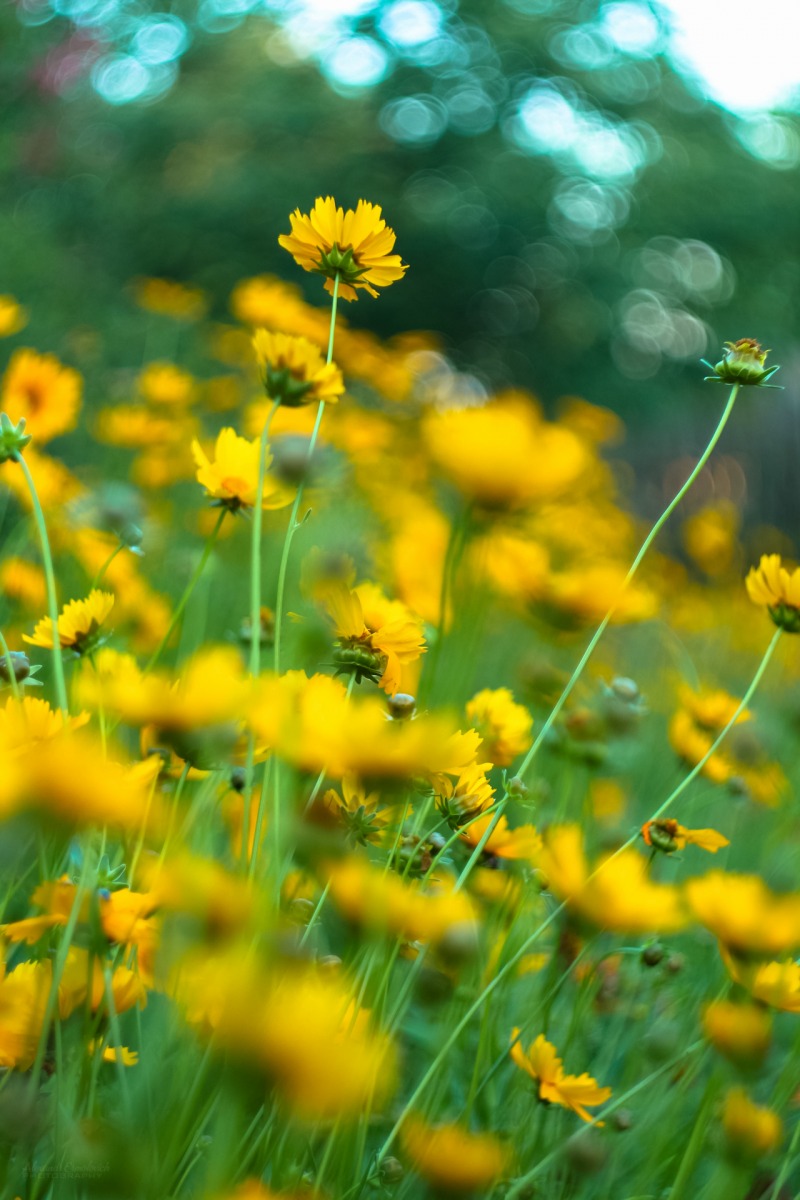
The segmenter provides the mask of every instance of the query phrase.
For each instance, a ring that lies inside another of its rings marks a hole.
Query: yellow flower
[[[512,1032],[511,1058],[517,1066],[528,1074],[538,1086],[539,1099],[546,1103],[554,1103],[572,1110],[585,1121],[592,1123],[594,1119],[587,1109],[605,1103],[612,1094],[612,1089],[600,1086],[588,1073],[577,1076],[565,1074],[555,1046],[547,1041],[544,1034],[540,1034],[525,1053],[519,1041],[520,1030],[516,1027]]]
[[[18,700],[11,697],[0,711],[0,741],[6,753],[25,753],[41,742],[57,737],[66,729],[74,730],[84,726],[90,718],[88,712],[67,718],[60,710],[53,710],[46,700],[30,696],[23,696]]]
[[[771,1042],[771,1020],[761,1007],[751,1004],[739,1004],[728,1001],[714,1001],[706,1006],[703,1012],[702,1023],[705,1036],[718,1051],[731,1060],[742,1065],[759,1063],[765,1056]]]
[[[137,382],[138,390],[148,403],[161,405],[178,407],[190,404],[197,398],[197,387],[193,375],[169,362],[152,362],[140,373]]]
[[[326,276],[325,289],[332,294],[336,274],[340,277],[339,294],[347,300],[357,300],[357,289],[362,288],[375,298],[378,294],[376,289],[386,287],[401,278],[407,269],[399,255],[391,253],[396,240],[394,232],[381,217],[381,207],[360,199],[355,210],[337,208],[334,199],[330,197],[318,198],[309,215],[302,214],[298,208],[290,217],[291,234],[279,236],[278,241],[306,271],[318,272]]]
[[[28,321],[27,310],[22,307],[12,295],[0,295],[0,337],[12,336],[24,328]]]
[[[305,338],[258,329],[253,339],[253,345],[264,376],[265,391],[269,397],[288,407],[296,407],[318,401],[335,402],[345,391],[341,370],[333,363],[326,363],[319,349]]]
[[[349,838],[361,844],[381,842],[389,819],[380,807],[380,796],[378,792],[367,793],[364,787],[353,777],[342,778],[341,797],[334,789],[330,789],[323,794],[322,802],[326,810],[339,820],[347,831]]]
[[[405,941],[429,941],[435,944],[441,943],[460,929],[473,929],[476,922],[475,909],[465,893],[442,888],[426,890],[416,881],[408,883],[395,874],[373,866],[365,859],[355,855],[328,865],[328,879],[332,900],[349,920],[371,930],[384,931]]]
[[[735,981],[748,990],[755,1000],[782,1011],[800,1013],[800,964],[791,959],[763,963],[748,961],[734,956],[720,943],[720,952],[728,972]]]
[[[457,1123],[429,1126],[419,1115],[411,1114],[405,1121],[401,1137],[404,1149],[414,1168],[437,1192],[452,1195],[488,1190],[499,1178],[509,1160],[508,1151],[496,1137],[490,1134],[473,1134]]]
[[[24,559],[16,557],[8,557],[0,567],[0,589],[7,597],[16,601],[25,607],[37,610],[45,606],[47,597],[44,573],[40,567]]]
[[[521,860],[532,862],[542,846],[542,840],[536,829],[530,824],[510,829],[505,816],[501,815],[484,847],[484,852],[489,855],[511,860]],[[495,818],[493,813],[486,815],[470,822],[461,832],[461,839],[472,846],[477,846],[487,829]]]
[[[20,963],[12,972],[6,973],[5,964],[0,962],[0,1066],[7,1069],[27,1070],[32,1066],[35,1058],[52,981],[52,969],[49,961]]]
[[[772,1110],[755,1104],[742,1087],[734,1087],[729,1090],[725,1099],[723,1113],[723,1126],[728,1142],[730,1152],[738,1159],[748,1161],[760,1158],[770,1153],[780,1145],[782,1138],[782,1123],[778,1115]]]
[[[117,405],[99,410],[95,432],[98,439],[106,444],[134,448],[154,447],[162,449],[169,448],[170,454],[181,448],[186,439],[196,433],[197,425],[193,419],[186,419],[183,414],[166,416],[156,415],[143,405]]]
[[[53,355],[41,355],[31,349],[20,349],[12,356],[0,389],[0,407],[15,421],[25,419],[28,431],[40,445],[74,428],[81,405],[82,379],[78,372],[64,365]]]
[[[486,771],[491,764],[487,763],[483,764],[471,763],[454,779],[444,776],[435,783],[437,808],[448,821],[452,828],[457,828],[481,812],[492,803],[495,793],[486,775]]]
[[[177,282],[155,278],[143,278],[135,281],[134,292],[136,303],[146,310],[180,320],[194,321],[204,316],[207,305],[205,294],[201,289],[187,286]]]
[[[779,555],[773,554],[762,556],[758,567],[751,569],[745,581],[749,597],[755,604],[766,607],[774,623],[785,631],[791,633],[800,632],[800,567],[790,572],[785,568]]]
[[[484,689],[476,694],[467,704],[466,713],[469,723],[476,728],[483,740],[483,749],[495,766],[507,766],[528,746],[533,722],[528,710],[514,701],[512,693],[508,688]]]
[[[600,861],[591,871],[583,847],[580,826],[574,825],[553,827],[547,831],[542,849],[536,857],[550,890],[568,906],[569,911],[598,928],[630,933],[670,932],[681,928],[688,922],[679,893],[673,886],[654,883],[648,877],[646,860],[630,848]]]
[[[714,934],[734,955],[767,957],[796,949],[800,944],[800,894],[777,895],[771,892],[759,876],[727,873],[716,869],[701,877],[689,880],[686,885],[687,900],[697,920]]]
[[[72,601],[66,604],[58,618],[57,633],[61,648],[72,648],[79,654],[90,652],[97,646],[99,631],[114,605],[114,595],[94,588],[86,599]],[[54,644],[52,620],[47,616],[36,625],[33,636],[23,635],[23,641],[41,647],[52,648]]]
[[[641,833],[646,845],[653,847],[667,853],[682,849],[687,845],[695,845],[711,853],[716,853],[720,849],[730,844],[729,840],[713,829],[703,829],[693,830],[680,825],[676,820],[669,818],[661,818],[652,821],[648,821],[642,826]]]
[[[731,384],[758,386],[767,386],[770,378],[780,369],[777,365],[770,368],[765,367],[766,358],[770,351],[764,350],[755,338],[742,338],[735,342],[725,341],[722,359],[713,366],[705,360],[701,360],[713,373],[705,379]]]
[[[390,601],[376,584],[365,583],[352,590],[342,579],[327,579],[315,584],[314,591],[333,621],[339,640],[334,656],[340,674],[354,673],[359,682],[364,678],[370,679],[391,695],[401,689],[402,667],[417,660],[426,651],[421,620],[413,615],[401,601]]]
[[[132,1051],[127,1047],[113,1047],[105,1044],[102,1051],[102,1061],[111,1063],[120,1062],[127,1067],[133,1066],[138,1064],[139,1058],[138,1052]],[[90,1055],[94,1054],[101,1043],[98,1039],[91,1039],[87,1046],[87,1050]]]
[[[237,320],[254,328],[264,327],[284,333],[302,336],[320,347],[326,345],[329,331],[330,313],[305,303],[299,288],[274,276],[264,275],[243,280],[236,286],[231,296],[231,309]]]
[[[689,556],[707,575],[715,579],[726,574],[735,563],[737,551],[737,535],[741,522],[739,513],[733,504],[723,502],[703,508],[685,521],[682,531],[684,545]]]
[[[260,449],[259,438],[250,441],[237,435],[233,428],[224,428],[217,437],[214,453],[214,460],[210,461],[196,439],[191,445],[197,467],[197,480],[206,490],[207,494],[219,506],[223,506],[234,512],[242,508],[251,508],[255,503],[257,493]],[[262,507],[268,510],[283,507],[291,501],[291,492],[267,472],[273,458],[268,448],[265,458],[266,471]]]

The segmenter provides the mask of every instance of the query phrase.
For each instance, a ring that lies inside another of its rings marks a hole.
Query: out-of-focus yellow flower
[[[169,362],[152,362],[138,375],[137,384],[139,392],[148,403],[178,408],[191,404],[197,397],[197,385],[193,375]]]
[[[249,926],[254,910],[254,899],[252,891],[245,880],[231,875],[217,861],[191,854],[187,851],[162,861],[157,861],[151,864],[143,860],[141,872],[154,907],[190,916],[201,922],[209,935],[214,937],[240,932]]]
[[[102,1058],[104,1062],[112,1063],[121,1062],[125,1067],[130,1067],[138,1064],[139,1058],[138,1052],[132,1051],[127,1047],[113,1047],[109,1045],[104,1045],[102,1052]],[[87,1050],[90,1055],[94,1054],[101,1043],[98,1039],[91,1039],[87,1046]]]
[[[28,324],[28,314],[26,309],[20,305],[13,295],[0,295],[0,337],[9,337],[19,332]]]
[[[800,964],[791,959],[768,962],[749,961],[732,954],[720,943],[720,952],[727,969],[733,980],[748,990],[755,1000],[781,1011],[800,1013]]]
[[[738,782],[757,802],[770,806],[778,804],[787,784],[779,764],[769,762],[754,739],[740,751],[736,732],[741,724],[751,720],[750,711],[743,710],[726,742],[707,760],[702,769],[702,775],[719,784]],[[668,734],[673,750],[690,766],[696,765],[708,752],[717,736],[733,717],[740,701],[720,689],[694,692],[685,687],[680,690],[681,706],[671,719]]]
[[[231,309],[236,319],[254,328],[262,327],[304,337],[320,347],[326,345],[329,331],[330,315],[328,311],[313,307],[304,301],[300,289],[275,276],[263,275],[243,280],[237,284],[231,296]]]
[[[183,413],[175,413],[168,417],[157,414],[142,404],[130,405],[118,405],[101,409],[96,420],[95,433],[98,440],[106,444],[131,448],[151,447],[163,450],[168,449],[171,455],[197,433],[197,423]]]
[[[355,1007],[348,983],[327,972],[311,969],[291,969],[288,964],[270,972],[254,961],[251,947],[235,947],[218,954],[205,952],[177,961],[170,986],[190,1022],[214,1040],[215,1045],[264,1070],[291,1106],[305,1119],[358,1116],[368,1104],[377,1110],[395,1085],[395,1052],[389,1038],[372,1027],[369,1011]]]
[[[720,1053],[740,1065],[752,1065],[761,1062],[766,1054],[771,1042],[771,1018],[762,1008],[752,1004],[740,1004],[728,1001],[714,1001],[706,1006],[703,1012],[702,1023],[705,1036]]]
[[[611,822],[620,818],[624,813],[627,802],[624,790],[616,780],[605,778],[598,778],[591,781],[589,792],[593,815],[600,822]]]
[[[52,968],[49,961],[21,963],[7,974],[4,963],[0,964],[0,1066],[10,1069],[27,1070],[33,1065],[43,1024],[48,997],[52,982]]]
[[[217,437],[213,461],[209,459],[196,440],[191,445],[197,467],[197,480],[206,490],[208,496],[218,504],[235,512],[240,509],[253,507],[257,497],[260,448],[259,439],[249,440],[241,437],[231,428],[224,428]],[[273,457],[267,447],[265,458],[266,471],[262,507],[267,509],[282,508],[291,501],[293,493],[268,472]]]
[[[565,617],[570,628],[597,624],[613,606],[613,623],[643,621],[652,618],[658,611],[657,597],[651,589],[641,584],[622,589],[628,568],[618,562],[583,564],[567,570],[549,573],[539,598],[539,608],[545,616],[553,618],[560,624]]]
[[[544,1034],[540,1034],[525,1052],[519,1040],[520,1029],[514,1028],[512,1032],[511,1058],[518,1067],[529,1075],[538,1086],[539,1099],[544,1102],[557,1104],[573,1111],[585,1121],[591,1123],[594,1119],[587,1109],[605,1103],[612,1094],[611,1088],[599,1086],[594,1078],[586,1073],[579,1076],[565,1074],[555,1046],[546,1040]]]
[[[401,1138],[404,1149],[416,1172],[439,1193],[447,1195],[459,1195],[489,1188],[498,1180],[509,1161],[509,1154],[502,1142],[492,1134],[472,1133],[459,1124],[428,1125],[420,1116],[411,1113],[404,1123]]]
[[[495,399],[479,407],[453,409],[429,414],[423,422],[423,437],[435,462],[463,493],[484,507],[493,510],[517,509],[561,495],[574,485],[590,465],[590,455],[584,442],[570,430],[543,420],[535,404],[526,397],[515,394]]]
[[[31,349],[20,349],[12,356],[0,388],[0,406],[13,421],[26,420],[27,431],[40,445],[75,427],[81,404],[82,378],[76,370],[65,366],[53,355],[41,355]]]
[[[759,876],[728,873],[715,869],[704,876],[689,880],[685,886],[687,900],[697,920],[714,934],[732,953],[744,956],[768,957],[796,949],[800,944],[800,894],[778,895],[770,891]]]
[[[200,319],[205,313],[207,305],[205,294],[201,289],[189,286],[173,281],[156,278],[141,278],[134,282],[134,294],[137,305],[148,311],[180,320],[192,321]]]
[[[42,507],[50,518],[70,501],[80,496],[85,490],[83,486],[64,464],[43,453],[37,453],[33,444],[25,448],[25,459],[35,484]],[[3,482],[14,495],[16,499],[26,511],[31,511],[32,503],[29,488],[21,471],[8,471],[4,474]]]
[[[315,585],[314,591],[333,621],[339,641],[334,656],[340,674],[355,674],[358,681],[365,677],[377,683],[390,695],[402,689],[402,667],[417,660],[426,651],[421,620],[413,615],[402,602],[389,600],[377,585],[367,582],[352,590],[342,579],[328,579]]]
[[[437,945],[461,927],[473,928],[477,922],[475,910],[466,893],[441,888],[426,890],[416,881],[407,883],[395,874],[373,866],[363,858],[355,855],[328,865],[328,876],[331,898],[343,914],[350,920],[368,929],[384,931],[405,941],[429,941]]]
[[[288,407],[297,407],[314,402],[336,402],[345,390],[341,370],[333,363],[326,363],[318,347],[305,338],[258,329],[253,339],[253,345],[263,374],[265,390],[269,397]]]
[[[129,724],[141,726],[153,725],[162,731],[187,731],[237,720],[244,715],[252,690],[239,653],[231,647],[206,646],[183,665],[177,677],[164,670],[154,670],[147,674],[141,671],[133,657],[106,649],[96,659],[96,671],[84,673],[79,679],[77,690],[82,702],[91,707],[103,706]]]
[[[749,598],[757,605],[766,607],[774,623],[780,628],[789,633],[800,633],[800,568],[790,571],[783,566],[780,554],[762,555],[758,568],[753,567],[745,580]]]
[[[508,688],[488,689],[479,692],[467,703],[466,714],[468,721],[479,733],[483,741],[483,751],[495,766],[508,766],[529,744],[533,721],[527,709],[514,701],[512,692]]]
[[[545,876],[549,890],[567,904],[569,911],[598,928],[630,933],[670,932],[681,928],[688,922],[679,891],[672,886],[654,883],[648,877],[646,860],[630,848],[601,861],[591,871],[583,849],[581,829],[578,825],[555,826],[547,831],[542,849],[537,856],[538,864]]]
[[[59,644],[62,649],[70,648],[79,654],[90,653],[97,646],[99,632],[114,604],[114,595],[94,588],[86,599],[70,601],[66,604],[58,618],[57,629]],[[54,633],[51,618],[45,617],[35,627],[33,636],[23,635],[24,642],[45,648],[52,648],[54,644]]]
[[[11,557],[4,560],[0,567],[0,588],[5,596],[32,610],[39,610],[46,605],[46,587],[44,573],[40,567],[22,558]]]
[[[707,506],[687,519],[683,526],[682,535],[686,551],[695,564],[711,578],[716,579],[727,574],[733,566],[737,556],[737,536],[741,521],[738,510],[731,504],[719,504],[712,506]]]
[[[67,718],[61,710],[53,710],[48,702],[37,697],[23,696],[18,700],[13,697],[9,698],[4,707],[0,709],[0,741],[6,754],[27,752],[38,743],[57,737],[66,729],[75,730],[85,725],[90,718],[88,712]]]
[[[335,275],[340,277],[339,294],[346,300],[357,300],[357,290],[362,288],[374,297],[378,296],[377,288],[384,288],[403,277],[407,268],[399,255],[391,253],[396,239],[394,232],[381,217],[381,207],[360,199],[355,210],[337,208],[335,201],[331,196],[317,199],[309,215],[304,214],[298,209],[290,216],[291,234],[279,236],[279,244],[290,253],[303,270],[320,273],[326,277],[325,289],[333,295]]]
[[[641,833],[646,845],[667,853],[682,849],[687,845],[695,845],[711,853],[716,853],[720,849],[730,844],[729,840],[713,829],[702,829],[694,830],[686,828],[671,818],[661,818],[644,823]]]
[[[91,1012],[108,1009],[108,999],[104,964],[95,954],[90,957],[87,949],[71,946],[68,952],[58,991],[58,1005],[60,1018],[65,1019],[74,1011],[88,1002]],[[144,984],[136,972],[124,966],[119,966],[114,969],[110,979],[113,1006],[116,1013],[122,1013],[136,1006],[145,1007],[147,1003],[147,992]]]
[[[311,773],[324,769],[331,778],[354,776],[365,782],[403,780],[420,776],[458,775],[475,761],[480,739],[475,731],[460,732],[446,715],[421,715],[413,720],[388,721],[384,704],[377,697],[347,698],[345,686],[329,676],[315,675],[309,679],[303,672],[293,671],[279,677],[264,674],[258,684],[250,717],[253,728],[264,743],[272,747],[275,753]]]
[[[501,815],[484,847],[484,853],[501,858],[533,862],[542,845],[542,840],[537,830],[531,825],[527,824],[510,829],[505,816]],[[471,846],[476,847],[494,819],[494,814],[488,814],[471,821],[461,832],[461,839]]]
[[[783,1133],[782,1123],[777,1113],[766,1107],[756,1105],[750,1098],[744,1088],[734,1087],[727,1092],[723,1110],[723,1128],[727,1138],[729,1149],[733,1156],[744,1161],[752,1161],[768,1155],[781,1144]]]

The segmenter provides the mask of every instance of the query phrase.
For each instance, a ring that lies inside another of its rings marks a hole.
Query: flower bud
[[[395,720],[407,719],[413,716],[416,708],[416,701],[414,696],[406,693],[396,693],[388,698],[387,705],[391,718]]]
[[[385,1185],[390,1185],[398,1183],[404,1178],[405,1171],[398,1159],[390,1156],[386,1158],[381,1162],[379,1170],[379,1177],[381,1182]]]
[[[8,655],[0,654],[0,678],[10,684],[12,670],[15,682],[21,682],[28,678],[31,672],[30,660],[24,652],[14,651],[9,651]]]
[[[648,967],[655,967],[664,959],[664,947],[658,943],[652,943],[643,949],[641,957],[643,964]]]
[[[26,422],[23,418],[15,425],[6,413],[2,412],[0,416],[0,463],[4,463],[10,459],[16,458],[31,440],[31,436],[24,433]]]
[[[705,379],[731,384],[758,386],[766,386],[769,380],[780,368],[776,366],[765,368],[765,361],[769,351],[763,349],[754,338],[742,338],[735,342],[725,342],[723,356],[717,364],[713,366],[704,360],[703,362],[713,373]]]

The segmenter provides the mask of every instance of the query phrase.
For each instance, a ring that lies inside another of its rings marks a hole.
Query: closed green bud
[[[0,463],[16,458],[31,440],[31,436],[24,433],[26,422],[23,418],[15,425],[6,413],[2,412],[0,416]]]

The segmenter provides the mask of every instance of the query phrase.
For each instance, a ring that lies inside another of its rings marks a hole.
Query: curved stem
[[[19,684],[15,674],[14,665],[8,645],[2,631],[0,631],[0,650],[5,661],[6,667],[9,677],[9,684],[14,700],[18,702],[20,699],[20,693]]]
[[[218,519],[207,541],[200,559],[174,612],[164,636],[145,667],[145,673],[149,672],[159,660],[203,572],[213,549],[223,522],[228,510],[222,507]]]
[[[295,533],[298,527],[297,517],[304,490],[304,477],[298,485],[297,493],[292,508],[282,551],[279,569],[275,610],[274,654],[274,671],[280,673],[280,658],[282,623],[286,578],[291,545]],[[336,274],[334,284],[326,363],[332,362],[340,277]],[[314,452],[325,407],[325,400],[319,402],[315,422],[309,443],[305,466],[309,467]]]
[[[682,486],[654,524],[641,546],[623,581],[616,598],[595,632],[562,692],[517,772],[518,777],[523,778],[568,699],[618,607],[623,595],[636,573],[647,552],[661,529],[692,486],[708,461],[730,417],[740,387],[738,383],[733,385],[725,409],[705,450]]]
[[[33,478],[25,458],[20,452],[13,456],[22,469],[31,498],[34,517],[37,527],[41,545],[46,584],[49,615],[52,624],[54,681],[58,705],[64,713],[68,713],[68,708],[62,652],[58,634],[58,620],[59,612],[55,576],[51,551],[44,515]]]
[[[109,567],[117,555],[127,546],[121,541],[115,548],[103,564],[90,585],[90,591],[98,587],[102,581]]]
[[[387,1153],[410,1112],[439,1070],[444,1060],[463,1031],[488,998],[546,930],[567,907],[566,902],[561,902],[526,940],[482,990],[447,1037],[404,1107],[378,1153],[376,1162],[380,1163]],[[776,629],[752,680],[735,712],[704,755],[687,776],[658,808],[651,819],[655,819],[662,814],[697,776],[724,740],[752,698],[762,678],[782,633],[781,629]],[[636,842],[639,836],[638,831],[602,862],[603,868]],[[596,877],[599,867],[587,876],[586,885]]]

